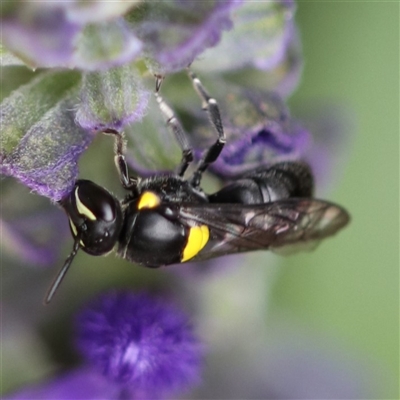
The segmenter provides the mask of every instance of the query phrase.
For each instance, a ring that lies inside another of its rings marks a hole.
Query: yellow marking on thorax
[[[183,256],[181,260],[183,262],[189,260],[198,254],[204,247],[207,243],[209,239],[209,229],[205,224],[200,226],[196,226],[191,228],[189,233],[188,240],[183,252]]]
[[[137,207],[139,210],[143,208],[153,208],[159,205],[161,201],[159,197],[154,193],[150,191],[145,191],[141,196]]]
[[[84,216],[93,221],[94,221],[97,219],[93,212],[82,203],[78,195],[78,188],[76,188],[75,193],[75,197],[77,209],[79,213],[80,214]]]

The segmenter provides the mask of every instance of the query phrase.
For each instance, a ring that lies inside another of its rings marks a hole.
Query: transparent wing
[[[315,199],[288,199],[270,203],[254,205],[230,204],[203,204],[197,205],[181,204],[179,214],[181,219],[187,224],[203,224],[208,226],[210,231],[210,239],[204,248],[193,260],[202,260],[229,254],[263,249],[278,250],[303,250],[314,246],[321,240],[334,234],[346,225],[350,218],[346,210],[335,204]]]

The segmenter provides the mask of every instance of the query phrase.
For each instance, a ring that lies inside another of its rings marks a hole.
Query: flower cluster
[[[265,89],[287,94],[294,86],[300,70],[299,49],[293,21],[294,5],[290,0],[251,4],[239,0],[221,1],[176,1],[155,2],[143,1],[113,2],[113,8],[101,2],[36,3],[32,2],[9,4],[2,13],[2,66],[14,70],[23,62],[36,68],[58,67],[65,70],[38,70],[33,79],[15,88],[2,101],[1,173],[14,177],[36,192],[57,202],[70,191],[78,174],[77,161],[92,141],[95,133],[107,129],[126,130],[130,142],[136,142],[144,136],[136,123],[146,112],[150,94],[143,63],[151,74],[164,75],[181,70],[193,62],[197,69],[229,86],[232,75],[255,76],[250,85],[263,85]],[[162,130],[157,123],[154,127],[158,141],[165,142]],[[265,71],[270,71],[269,78],[258,79],[259,75],[265,76]],[[155,165],[156,169],[165,169],[166,165]],[[236,57],[238,51],[242,51],[243,57]],[[158,152],[154,159],[162,157]]]

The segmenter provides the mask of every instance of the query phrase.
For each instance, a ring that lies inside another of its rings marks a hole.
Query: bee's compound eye
[[[93,255],[101,255],[107,253],[112,250],[118,239],[122,226],[123,217],[120,202],[110,193],[104,188],[88,180],[78,180],[73,190],[67,198],[61,203],[66,211],[68,215],[72,234],[74,238],[80,236],[80,246],[86,252]]]
[[[105,189],[98,185],[88,180],[78,180],[74,190],[74,200],[77,212],[82,216],[91,221],[97,221],[112,222],[116,217],[117,209],[120,207],[117,200]]]

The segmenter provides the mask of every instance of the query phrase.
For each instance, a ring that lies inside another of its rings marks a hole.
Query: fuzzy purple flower
[[[159,396],[166,393],[177,393],[199,383],[203,348],[194,334],[186,316],[170,304],[160,299],[155,299],[146,294],[134,295],[130,293],[118,293],[114,292],[103,296],[81,312],[77,319],[77,346],[86,359],[97,369],[110,379],[118,383],[127,390],[134,393],[139,393],[150,398]]]

